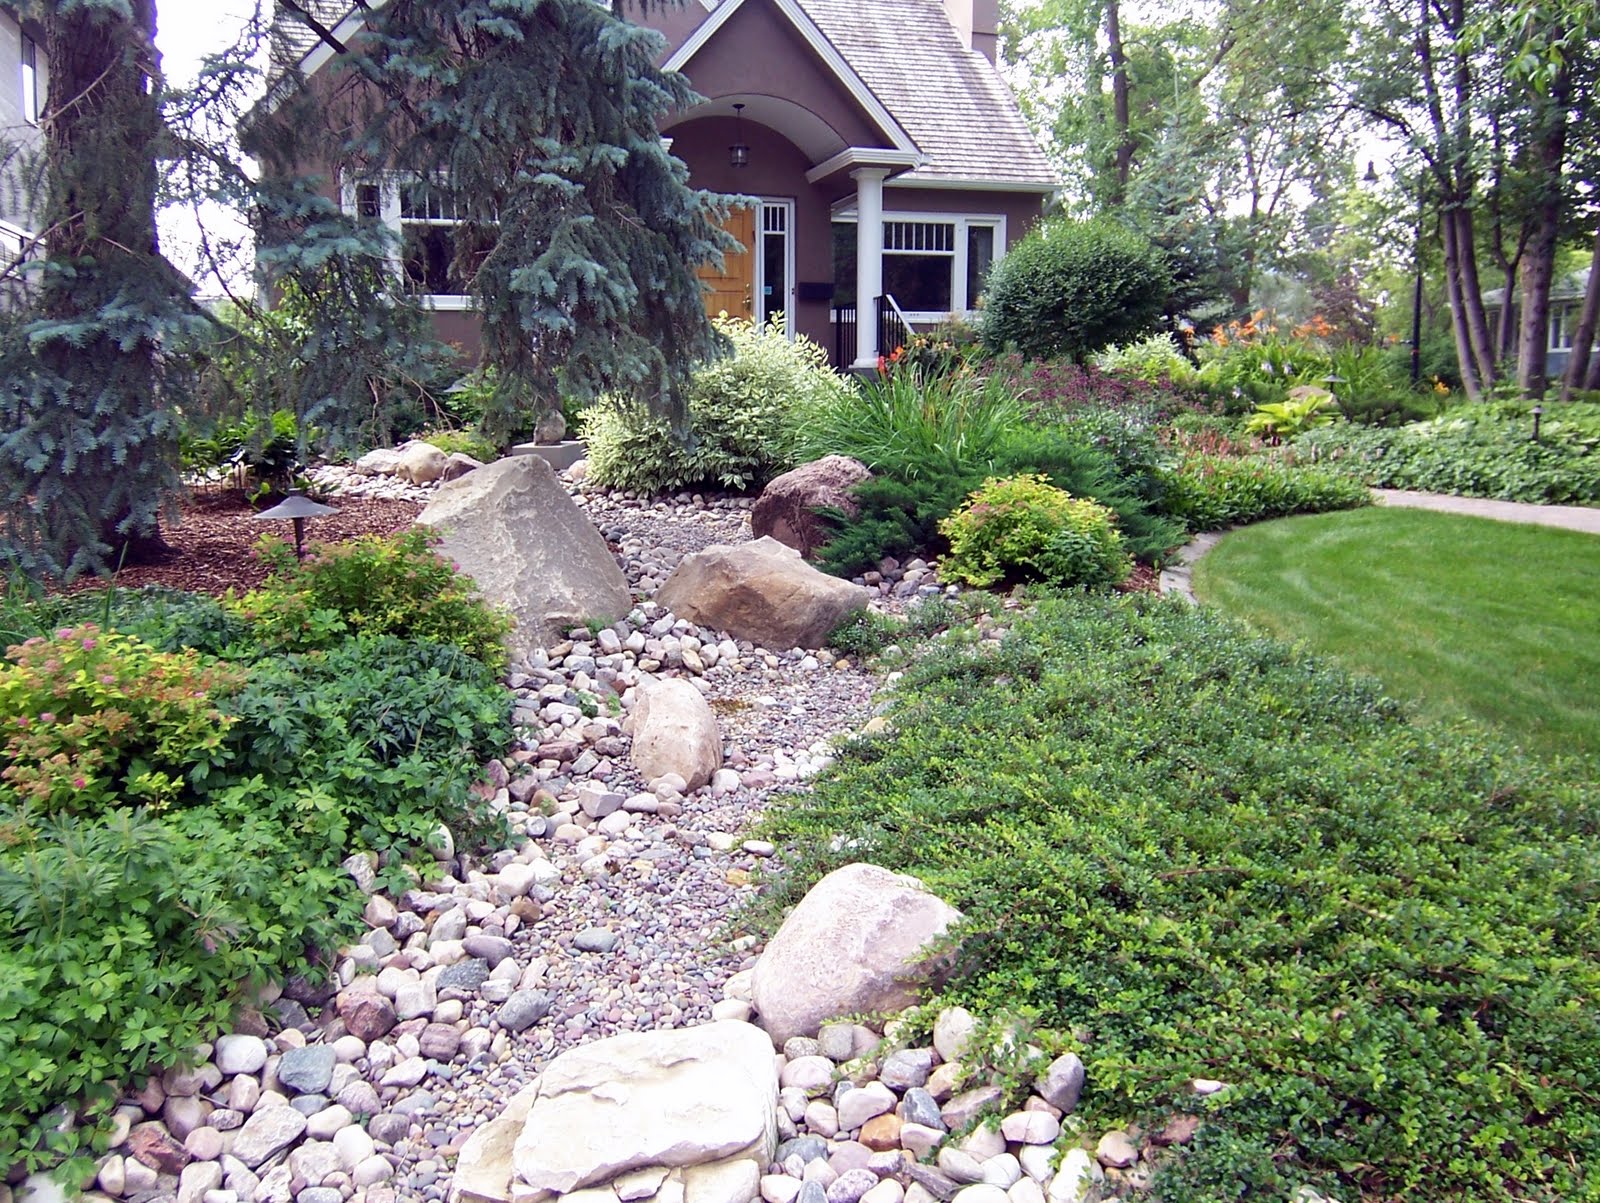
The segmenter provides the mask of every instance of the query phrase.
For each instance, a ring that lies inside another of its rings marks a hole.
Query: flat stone
[[[892,1090],[881,1082],[871,1082],[858,1089],[849,1091],[839,1100],[837,1107],[840,1127],[846,1131],[858,1129],[870,1119],[893,1111],[898,1100]]]
[[[615,946],[619,938],[618,933],[605,928],[591,927],[578,933],[574,940],[574,945],[579,951],[602,953],[609,953]]]
[[[905,1092],[897,1112],[904,1122],[923,1125],[942,1132],[946,1129],[939,1104],[928,1091],[919,1087],[913,1087]]]
[[[759,1166],[771,1160],[776,1144],[778,1086],[771,1042],[757,1027],[725,1020],[692,1028],[615,1036],[565,1051],[547,1066],[526,1125],[513,1153],[518,1178],[534,1190],[561,1193],[611,1180],[628,1171],[653,1166],[683,1167],[732,1158],[749,1158]],[[758,1182],[750,1179],[752,1197]]]
[[[231,1155],[252,1170],[299,1139],[307,1126],[307,1118],[292,1108],[285,1106],[259,1108],[234,1135]]]
[[[439,974],[435,982],[437,991],[455,990],[470,993],[476,992],[489,977],[491,967],[486,959],[478,958],[470,958],[445,967]]]
[[[963,1092],[951,1098],[941,1109],[941,1115],[947,1128],[958,1131],[967,1127],[981,1115],[992,1111],[1003,1101],[1003,1093],[998,1086],[984,1086]]]
[[[495,1014],[495,1018],[502,1028],[514,1033],[519,1033],[545,1017],[551,1009],[553,1000],[547,993],[536,990],[517,990],[500,1007]]]
[[[688,1167],[683,1172],[684,1203],[752,1203],[759,1195],[760,1166],[754,1159],[741,1157]]]

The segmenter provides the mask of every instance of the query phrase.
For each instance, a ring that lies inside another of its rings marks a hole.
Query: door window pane
[[[968,225],[967,234],[967,295],[964,306],[969,310],[978,308],[994,258],[996,230],[992,225]]]

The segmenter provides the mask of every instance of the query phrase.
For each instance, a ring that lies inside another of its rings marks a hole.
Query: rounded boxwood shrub
[[[1093,353],[1115,343],[1125,343],[1150,333],[1157,325],[1171,281],[1164,254],[1143,237],[1105,217],[1083,222],[1060,218],[1043,223],[1019,243],[995,267],[987,283],[984,340],[992,350],[1014,349],[1031,359],[1069,357],[1080,362]]]
[[[1038,475],[1022,474],[1008,478],[987,480],[956,512],[939,524],[952,549],[941,565],[942,573],[981,588],[996,584],[1010,575],[1027,576],[1063,586],[1096,586],[1114,584],[1128,576],[1132,563],[1115,526],[1115,512],[1091,500],[1075,498]]]

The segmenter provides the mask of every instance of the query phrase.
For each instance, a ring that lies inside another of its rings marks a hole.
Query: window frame
[[[24,32],[20,34],[19,60],[20,66],[21,110],[24,121],[33,127],[39,124],[42,112],[41,90],[39,86],[38,45],[34,38]]]
[[[893,210],[886,209],[883,214],[884,227],[882,259],[894,254],[920,255],[929,254],[947,255],[952,259],[951,282],[951,308],[943,311],[903,310],[905,317],[915,326],[937,325],[953,316],[971,321],[979,311],[965,307],[970,276],[969,249],[969,230],[974,227],[992,228],[994,251],[991,264],[1001,262],[1008,250],[1006,214],[991,212],[948,212]],[[952,226],[952,248],[949,252],[927,251],[893,251],[888,248],[888,230],[891,225],[904,223]],[[852,209],[832,215],[832,223],[856,225],[859,217]]]
[[[362,217],[360,192],[364,188],[376,188],[378,192],[378,213],[367,217],[380,222],[395,235],[395,247],[389,256],[389,269],[403,289],[408,285],[403,250],[406,225],[452,227],[462,225],[461,219],[407,217],[404,213],[403,195],[405,188],[425,182],[404,173],[390,172],[346,180],[341,187],[340,203],[342,211],[353,217]],[[467,312],[477,309],[476,301],[468,294],[419,293],[410,294],[425,308],[442,312]]]

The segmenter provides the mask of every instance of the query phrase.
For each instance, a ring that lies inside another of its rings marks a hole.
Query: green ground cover
[[[968,916],[957,973],[943,997],[986,1015],[1017,1013],[1079,1049],[1089,1072],[1080,1118],[1087,1130],[1182,1110],[1203,1116],[1198,1138],[1163,1173],[1153,1194],[1167,1203],[1288,1198],[1308,1182],[1343,1200],[1547,1200],[1591,1198],[1600,1151],[1596,1066],[1600,1064],[1600,909],[1595,905],[1600,797],[1586,777],[1511,750],[1482,726],[1424,726],[1376,687],[1208,610],[1145,598],[1076,596],[1042,602],[1033,614],[985,619],[1012,628],[998,647],[952,633],[910,665],[888,715],[889,731],[849,744],[833,773],[768,818],[768,833],[787,842],[789,865],[765,899],[773,917],[823,873],[856,860],[914,873]],[[1189,1088],[1194,1077],[1230,1084],[1206,1100]]]
[[[1258,525],[1229,534],[1195,569],[1196,595],[1274,635],[1299,641],[1356,671],[1372,673],[1395,695],[1413,699],[1425,717],[1446,720],[1467,715],[1497,727],[1510,738],[1540,752],[1600,755],[1600,571],[1600,537],[1575,532],[1437,513],[1379,508],[1356,512],[1297,517]]]

